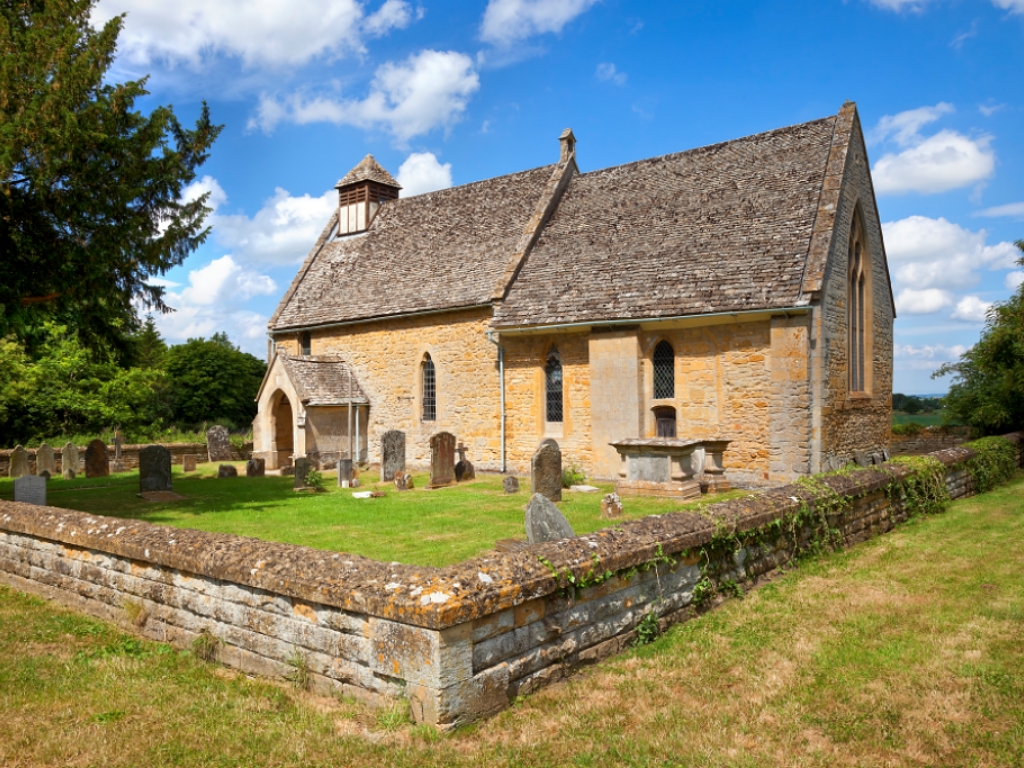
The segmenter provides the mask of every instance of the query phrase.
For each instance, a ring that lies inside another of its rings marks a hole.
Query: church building
[[[430,436],[445,430],[459,438],[477,469],[525,473],[540,441],[556,439],[566,465],[577,465],[591,478],[616,479],[622,465],[613,441],[653,437],[729,440],[724,469],[735,484],[765,485],[840,466],[860,451],[879,454],[888,448],[891,404],[894,303],[866,149],[855,105],[847,102],[834,116],[701,148],[583,173],[577,165],[576,139],[570,129],[561,134],[557,163],[404,199],[394,178],[369,155],[338,182],[338,205],[270,320],[271,359],[254,424],[254,451],[273,470],[302,455],[325,464],[350,453],[359,461],[380,461],[380,436],[391,429],[404,431],[410,465],[428,465]]]

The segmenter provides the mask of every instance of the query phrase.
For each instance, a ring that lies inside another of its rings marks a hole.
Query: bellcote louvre
[[[387,171],[380,166],[372,155],[368,154],[364,159],[339,181],[335,188],[339,191],[339,235],[346,235],[367,230],[380,205],[386,201],[398,199],[401,186]]]

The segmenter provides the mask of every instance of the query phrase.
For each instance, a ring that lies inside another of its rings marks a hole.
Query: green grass
[[[1024,478],[988,494],[954,503],[945,514],[918,519],[850,551],[804,562],[798,569],[654,641],[520,701],[494,719],[447,735],[407,723],[403,703],[377,711],[351,700],[316,697],[291,684],[250,679],[157,643],[140,641],[105,624],[0,587],[0,765],[9,766],[302,766],[682,766],[779,767],[986,766],[1018,768],[1024,761],[1024,591],[1020,554],[1024,545]]]
[[[893,412],[892,417],[892,422],[893,426],[913,423],[923,426],[941,426],[943,423],[943,414],[940,412],[935,412],[924,414],[909,414],[898,412]]]
[[[361,555],[383,561],[432,566],[456,563],[493,548],[496,540],[524,536],[524,510],[529,497],[529,481],[522,482],[520,494],[505,495],[500,475],[479,475],[477,480],[442,489],[426,490],[427,475],[414,474],[416,489],[397,493],[391,484],[368,482],[358,490],[385,490],[386,498],[355,499],[350,489],[337,489],[334,473],[325,473],[325,493],[294,492],[291,477],[217,479],[214,464],[201,464],[198,473],[183,474],[175,466],[172,487],[187,500],[169,503],[150,503],[138,497],[138,477],[135,471],[103,478],[49,481],[47,502],[51,505],[102,515],[138,519],[157,524],[228,533]],[[612,484],[598,484],[602,491],[587,493],[565,491],[559,506],[578,534],[595,531],[615,523],[600,516],[601,496],[612,489]],[[629,498],[624,501],[626,519],[680,510],[688,506],[666,499]],[[13,480],[0,477],[0,499],[13,499]],[[705,498],[715,501],[739,496],[742,491]],[[370,473],[362,473],[361,480],[373,479]],[[244,476],[244,463],[236,465]]]

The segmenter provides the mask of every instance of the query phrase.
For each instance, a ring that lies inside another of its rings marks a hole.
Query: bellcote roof
[[[335,188],[339,189],[363,181],[371,181],[399,189],[403,187],[376,161],[372,154],[368,154],[336,184]]]

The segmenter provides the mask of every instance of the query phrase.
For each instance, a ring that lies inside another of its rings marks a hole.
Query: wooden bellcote
[[[366,230],[374,217],[380,205],[386,201],[398,199],[401,186],[388,172],[379,165],[372,155],[368,154],[364,159],[339,181],[336,187],[339,193],[339,235],[350,234]]]

